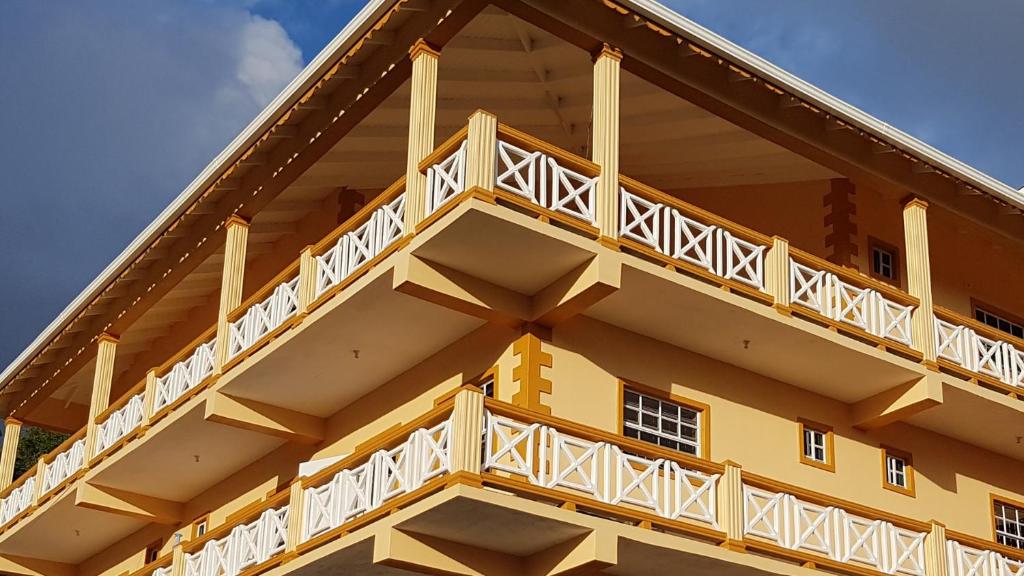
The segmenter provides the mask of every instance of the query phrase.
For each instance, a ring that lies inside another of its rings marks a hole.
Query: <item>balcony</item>
[[[792,573],[786,565],[867,576],[884,574],[969,576],[1017,574],[1024,566],[1024,557],[1018,551],[946,531],[941,525],[897,516],[751,474],[732,463],[715,463],[492,400],[467,387],[401,428],[381,435],[361,450],[311,477],[296,479],[289,488],[249,506],[234,521],[134,572],[132,576],[163,576],[179,569],[187,576],[214,576],[264,572],[307,574],[335,571],[343,566],[350,573],[408,570],[466,574],[484,573],[489,562],[532,573],[560,573],[579,564],[628,572],[670,574],[685,557],[699,573],[749,569],[772,573]]]
[[[488,321],[514,325],[580,313],[855,405],[930,376],[914,343],[912,316],[921,303],[908,294],[789,246],[784,239],[762,235],[624,176],[618,181],[614,241],[603,235],[598,193],[601,172],[595,164],[502,124],[493,133],[494,174],[479,169],[479,132],[460,130],[420,164],[427,181],[424,216],[413,234],[406,230],[407,186],[402,177],[342,226],[303,252],[274,279],[227,315],[225,362],[218,370],[218,337],[215,325],[157,369],[0,495],[0,550],[29,557],[54,527],[92,523],[99,527],[64,559],[79,561],[151,521],[174,521],[149,514],[128,518],[89,506],[88,484],[172,503],[185,501],[287,441],[315,443],[322,437],[323,420],[366,393]],[[495,405],[492,410],[480,484],[615,515],[629,509],[631,522],[662,526],[706,540],[731,540],[718,513],[723,466],[683,459],[563,422],[545,428],[538,417]],[[303,527],[294,545],[347,531],[348,521],[407,493],[443,488],[445,428],[439,420],[417,432],[416,460],[431,473],[370,494],[366,470],[397,465],[398,452],[363,464],[350,457],[334,473],[305,482],[302,489],[321,501],[313,524]],[[1014,345],[969,321],[935,309],[939,367],[1015,395],[1024,344]],[[749,507],[764,513],[746,520],[759,527],[744,535],[767,553],[841,545],[798,543],[779,521],[828,505],[829,500],[747,475]],[[877,523],[877,538],[900,545],[877,554],[872,570],[917,574],[919,537],[928,527],[844,504],[842,516],[832,509],[819,522],[844,533]],[[943,379],[946,403],[911,422],[984,446],[992,441],[982,428],[964,425],[984,413],[993,427],[1020,417],[1018,406],[996,402]],[[552,480],[562,461],[614,462],[632,475],[633,488],[594,481],[597,468]],[[240,533],[281,531],[290,519],[274,499]],[[283,421],[241,422],[231,415],[237,406],[254,413],[273,408]],[[279,554],[280,534],[266,540],[278,543],[254,556],[260,565]],[[868,552],[828,547],[826,558],[851,558]],[[343,379],[344,386],[317,386],[327,378]]]

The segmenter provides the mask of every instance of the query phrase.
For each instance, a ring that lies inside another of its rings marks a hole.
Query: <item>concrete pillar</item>
[[[437,94],[437,71],[440,52],[420,38],[410,49],[409,56],[412,62],[412,70],[410,82],[409,132],[407,154],[406,183],[406,199],[404,219],[404,229],[406,234],[414,233],[416,225],[423,220],[426,210],[426,201],[427,179],[419,170],[419,162],[433,151]]]
[[[98,431],[97,417],[109,407],[111,390],[118,339],[106,333],[100,335],[97,344],[97,350],[89,414],[86,430],[85,455],[84,460],[88,464],[95,455],[95,449]]]
[[[228,319],[228,315],[241,304],[245,266],[245,259],[249,222],[236,215],[231,215],[225,225],[227,237],[225,247],[219,306],[216,343],[215,373],[219,375],[228,359],[228,352],[230,343]]]
[[[452,427],[449,432],[451,440],[450,447],[451,474],[457,474],[461,472],[477,475],[481,473],[482,453],[481,440],[483,428],[484,406],[484,396],[480,390],[464,389],[456,393],[453,410]]]
[[[288,529],[285,548],[285,553],[294,553],[301,542],[302,532],[302,528],[304,521],[304,493],[301,480],[297,478],[290,486],[288,520]]]
[[[5,427],[2,451],[0,454],[0,491],[6,489],[14,480],[14,470],[22,425],[21,421],[11,417],[5,418]]]
[[[934,365],[937,359],[934,329],[932,290],[930,268],[929,246],[927,224],[927,202],[918,198],[912,198],[905,202],[903,209],[908,288],[908,292],[920,301],[920,305],[914,311],[912,317],[912,335],[913,347],[922,353],[926,364]]]
[[[300,254],[299,274],[298,295],[298,315],[302,317],[308,314],[312,303],[315,298],[316,282],[317,280],[316,275],[317,271],[315,258],[312,252],[312,246],[307,246]]]
[[[619,164],[620,104],[620,66],[622,55],[620,50],[605,44],[594,59],[593,82],[592,159],[601,169],[600,177],[596,187],[596,218],[602,241],[614,243],[618,236]]]
[[[718,506],[719,523],[726,535],[726,540],[722,545],[727,548],[735,550],[742,550],[746,548],[743,543],[744,529],[744,504],[742,474],[742,469],[740,465],[730,461],[725,461],[725,470],[719,481]]]
[[[765,276],[766,288],[769,294],[773,296],[775,308],[787,310],[790,304],[790,269],[789,242],[783,238],[774,236],[766,257]]]
[[[476,188],[488,195],[493,195],[493,191],[495,179],[495,170],[497,138],[497,118],[492,114],[482,110],[477,110],[468,118],[466,160],[466,176],[465,189],[470,190]]]
[[[946,537],[946,530],[944,525],[934,520],[931,523],[931,530],[925,540],[925,576],[946,576],[947,572]]]
[[[148,428],[151,424],[155,405],[157,389],[157,377],[155,368],[146,372],[145,388],[143,400],[143,427]]]

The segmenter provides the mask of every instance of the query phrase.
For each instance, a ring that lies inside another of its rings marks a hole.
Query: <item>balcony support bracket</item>
[[[325,424],[323,418],[251,400],[234,397],[221,393],[216,393],[208,400],[205,409],[205,420],[273,436],[301,444],[315,444],[323,440]]]
[[[891,388],[855,403],[850,407],[856,427],[867,430],[879,428],[904,419],[943,403],[943,393],[941,379],[936,375],[929,374],[909,383]]]

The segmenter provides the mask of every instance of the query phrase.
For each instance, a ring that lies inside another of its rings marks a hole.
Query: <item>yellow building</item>
[[[144,576],[431,574],[788,575],[1023,576],[1024,544],[1024,337],[1019,286],[1024,282],[1024,195],[807,84],[650,0],[372,0],[308,67],[0,377],[6,426],[0,469],[0,572],[19,575]],[[13,475],[19,430],[28,425],[69,433],[68,440],[19,477]]]

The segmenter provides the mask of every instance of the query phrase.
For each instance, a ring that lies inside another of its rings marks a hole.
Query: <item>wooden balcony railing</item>
[[[625,248],[766,303],[772,303],[772,297],[766,293],[765,274],[765,252],[772,243],[771,238],[720,217],[625,176],[620,178],[619,226],[619,242]]]
[[[1024,395],[1024,340],[1003,332],[970,318],[935,305],[934,314],[936,353],[940,367],[945,370],[1017,397]]]
[[[912,348],[911,315],[920,303],[917,299],[889,285],[794,248],[790,248],[789,298],[792,312],[808,316],[838,330],[863,338],[907,356],[920,360],[923,353]]]

